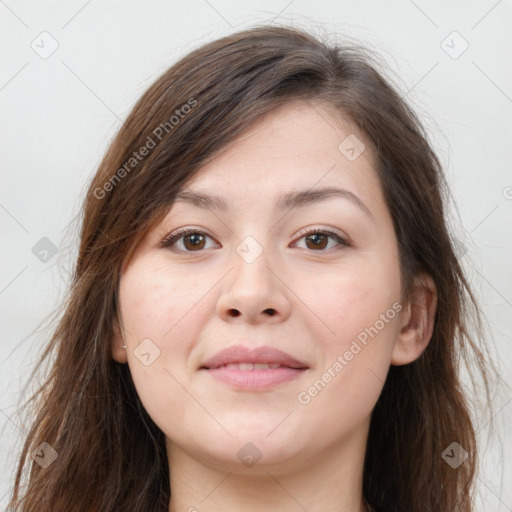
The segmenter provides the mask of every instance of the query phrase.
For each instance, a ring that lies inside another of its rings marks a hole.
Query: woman
[[[364,49],[324,44],[303,30],[265,25],[242,31],[196,49],[164,73],[138,101],[108,150],[90,186],[84,207],[80,248],[66,311],[43,358],[55,351],[55,363],[39,395],[37,415],[21,456],[11,508],[27,511],[130,511],[291,510],[360,512],[367,511],[471,511],[477,457],[475,431],[459,378],[459,357],[475,358],[486,385],[489,362],[468,332],[469,313],[479,316],[446,227],[442,170],[417,117],[381,75]],[[19,487],[26,463],[31,467],[27,489]]]

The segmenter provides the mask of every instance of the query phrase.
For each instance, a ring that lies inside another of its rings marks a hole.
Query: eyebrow
[[[321,201],[337,197],[349,200],[359,207],[365,213],[374,220],[374,217],[368,208],[358,196],[348,190],[339,188],[330,187],[314,190],[294,191],[281,195],[275,208],[279,211],[296,209],[305,207]],[[196,192],[192,190],[183,190],[175,196],[175,201],[180,201],[187,202],[199,208],[220,210],[225,211],[229,210],[229,205],[223,197],[202,193]]]

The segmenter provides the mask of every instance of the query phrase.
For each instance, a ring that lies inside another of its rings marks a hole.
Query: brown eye
[[[184,245],[187,250],[191,250],[200,249],[204,248],[205,242],[205,238],[202,234],[194,233],[183,236]]]
[[[182,229],[166,238],[159,244],[161,248],[169,248],[174,251],[181,252],[199,252],[209,247],[206,247],[208,240],[213,240],[211,237],[195,229]],[[332,250],[333,246],[329,247],[329,240],[335,240],[337,246],[346,247],[350,246],[349,242],[345,240],[334,232],[315,229],[303,232],[300,240],[305,240],[307,244],[305,248],[317,252],[327,252],[327,248]]]
[[[306,245],[308,245],[308,248],[323,249],[327,248],[328,242],[328,236],[324,234],[320,233],[315,233],[305,237],[306,241]],[[308,242],[312,243],[309,247]]]
[[[166,238],[160,243],[160,247],[165,248],[170,248],[173,250],[184,252],[200,252],[206,248],[207,241],[208,239],[213,240],[209,236],[195,229],[182,229]]]
[[[330,249],[334,247],[328,247],[330,240],[334,240],[338,243],[333,246],[347,246],[351,245],[345,240],[334,232],[316,229],[306,231],[302,231],[300,240],[305,240],[306,249],[309,249],[318,252],[327,252],[326,249]]]

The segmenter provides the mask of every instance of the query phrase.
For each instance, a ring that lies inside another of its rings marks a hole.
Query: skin
[[[402,295],[397,242],[391,218],[383,196],[369,144],[358,158],[351,162],[337,147],[354,130],[322,105],[294,101],[260,119],[229,148],[210,162],[187,184],[186,189],[222,196],[231,205],[228,211],[202,209],[182,201],[174,203],[164,220],[144,238],[123,269],[120,284],[120,324],[116,324],[112,350],[114,359],[129,366],[139,396],[150,416],[165,434],[172,489],[169,511],[262,511],[310,511],[363,512],[362,475],[370,418],[391,364],[407,364],[419,357],[431,338],[436,302],[436,287],[429,276],[419,275],[413,293],[405,300]],[[310,368],[297,379],[266,391],[241,391],[230,388],[198,367],[220,349],[240,343],[249,346],[272,345],[307,363]],[[299,393],[306,391],[348,350],[356,337],[395,305],[403,306],[356,355],[307,403],[298,402]],[[365,204],[371,215],[346,198],[334,197],[300,208],[277,213],[274,209],[279,196],[293,190],[317,189],[330,186],[348,189]],[[187,237],[175,241],[174,250],[157,246],[166,236],[182,227],[193,227],[207,236],[197,250]],[[328,230],[352,241],[350,246],[341,245],[334,237],[321,238],[320,249],[300,233],[304,227]],[[248,235],[254,238],[263,250],[257,259],[248,264],[235,249]],[[250,441],[263,456],[254,466],[248,468],[236,455]],[[136,348],[143,339],[150,339],[149,352],[160,354],[148,367],[139,361]]]

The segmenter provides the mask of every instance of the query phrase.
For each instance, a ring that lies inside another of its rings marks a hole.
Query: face
[[[182,191],[188,194],[173,204],[163,221],[147,234],[123,269],[120,284],[120,312],[127,351],[119,349],[123,339],[115,339],[113,353],[115,360],[128,363],[138,393],[147,412],[167,437],[168,456],[183,452],[218,468],[243,470],[249,459],[259,459],[257,467],[298,468],[335,449],[342,453],[355,438],[365,438],[372,410],[382,389],[400,329],[400,272],[397,242],[368,145],[361,154],[363,139],[325,108],[295,101],[265,116],[224,152],[201,169]],[[192,198],[191,194],[214,195],[221,199],[209,204]],[[226,359],[214,359],[221,350],[234,348]],[[232,367],[218,366],[230,360]]]

